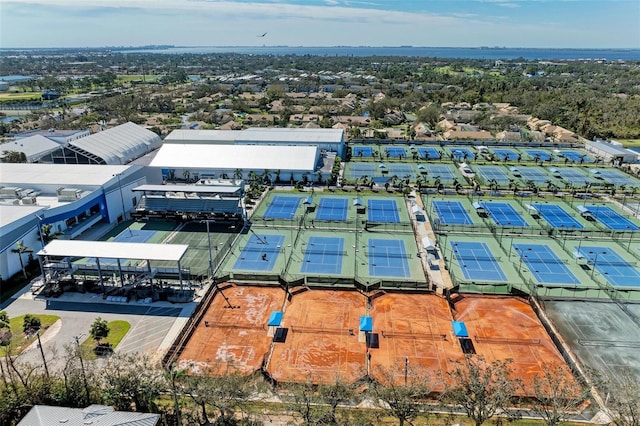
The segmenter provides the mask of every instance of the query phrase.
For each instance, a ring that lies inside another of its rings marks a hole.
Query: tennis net
[[[409,338],[413,339],[436,340],[446,340],[446,334],[432,333],[420,333],[408,331],[386,331],[384,329],[381,333],[383,337],[388,338]]]
[[[349,253],[345,250],[329,250],[315,249],[311,249],[307,248],[304,253],[305,253],[305,255],[309,254],[326,255],[345,255],[345,256]]]
[[[355,334],[354,329],[340,328],[311,327],[309,326],[291,326],[290,328],[293,333],[309,333],[314,334],[312,333],[325,334],[332,334],[341,335],[339,334],[353,335]]]
[[[411,259],[413,255],[404,253],[384,252],[376,252],[368,251],[370,252],[365,252],[365,256],[369,257],[384,258],[392,258]]]

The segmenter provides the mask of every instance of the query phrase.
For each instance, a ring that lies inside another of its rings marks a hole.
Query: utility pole
[[[83,358],[82,355],[82,350],[80,346],[79,340],[84,335],[78,335],[80,336],[75,336],[74,339],[77,345],[78,354],[81,366],[81,368],[85,390],[86,396],[86,404],[89,405],[90,401],[90,395],[89,388],[86,375]]]
[[[37,334],[36,332],[38,343],[38,347],[39,347],[42,358],[45,371],[45,374],[49,380],[50,376],[46,360],[41,342],[40,337],[40,330],[38,330]]]

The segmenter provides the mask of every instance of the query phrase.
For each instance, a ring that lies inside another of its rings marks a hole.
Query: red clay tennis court
[[[388,293],[373,299],[371,311],[374,332],[378,335],[379,348],[370,348],[371,357],[370,372],[374,379],[384,371],[393,372],[399,384],[404,378],[405,359],[408,358],[409,367],[415,371],[428,373],[433,391],[441,391],[443,387],[442,377],[453,359],[462,358],[462,351],[457,339],[454,337],[451,323],[452,318],[447,301],[440,297],[429,294],[416,294]]]
[[[210,369],[211,373],[227,368],[228,363],[243,372],[250,373],[260,368],[270,348],[272,337],[267,334],[267,323],[271,311],[281,311],[286,292],[276,287],[238,286],[228,284],[219,286],[221,290],[214,298],[180,356],[178,362],[179,366],[190,366],[195,372]]]
[[[316,383],[327,383],[336,381],[353,382],[365,375],[366,344],[360,337],[358,331],[360,317],[366,314],[366,298],[356,291],[307,290],[294,295],[287,305],[282,326],[288,329],[285,342],[275,343],[268,367],[268,371],[275,380],[282,382],[304,382],[311,380]]]
[[[515,371],[515,376],[523,380],[526,387],[530,389],[534,374],[540,374],[550,366],[566,366],[565,362],[530,305],[525,300],[515,297],[487,297],[463,295],[455,303],[455,320],[464,322],[477,354],[483,356],[489,362],[496,360],[514,359],[512,366]]]

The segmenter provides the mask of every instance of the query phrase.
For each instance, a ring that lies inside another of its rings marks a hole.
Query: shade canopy
[[[435,250],[436,248],[434,241],[428,237],[424,237],[423,239],[422,237],[422,245],[425,250]]]
[[[363,332],[372,332],[373,330],[373,326],[372,317],[368,316],[362,316],[361,315],[360,320],[359,330]]]
[[[279,311],[272,311],[270,315],[268,323],[268,326],[272,326],[279,327],[282,321],[283,316],[283,312]]]
[[[452,322],[453,328],[455,336],[458,337],[469,337],[469,335],[466,327],[464,323],[465,322],[453,321]]]
[[[86,257],[120,259],[130,259],[160,261],[172,261],[176,262],[180,261],[186,252],[189,246],[180,244],[160,244],[93,241],[68,240],[54,240],[49,243],[41,250],[37,254],[41,256],[72,257]]]

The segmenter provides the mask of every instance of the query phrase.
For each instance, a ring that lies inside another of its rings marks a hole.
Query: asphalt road
[[[89,334],[89,329],[95,318],[100,317],[108,321],[123,320],[130,323],[131,329],[115,350],[119,353],[128,353],[143,352],[151,354],[155,353],[164,339],[169,335],[170,330],[183,311],[183,305],[167,306],[163,303],[147,305],[103,303],[101,298],[89,295],[73,295],[69,297],[82,300],[44,299],[32,299],[28,292],[23,296],[12,301],[5,309],[10,317],[28,314],[47,314],[60,316],[60,325],[52,327],[40,336],[49,368],[61,367],[65,347],[75,343],[75,337],[79,335],[82,342]],[[40,352],[34,348],[23,353],[19,359],[40,364],[42,361]]]

